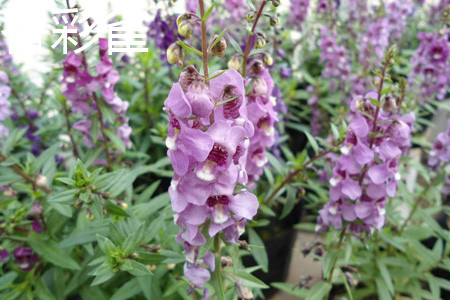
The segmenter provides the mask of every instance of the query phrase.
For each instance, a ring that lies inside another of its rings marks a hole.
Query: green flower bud
[[[87,220],[91,221],[94,220],[95,217],[94,216],[91,211],[88,210],[86,214],[86,216]]]
[[[259,35],[256,36],[255,44],[255,48],[258,49],[265,47],[266,43],[266,42],[265,38]]]
[[[183,54],[181,44],[180,46],[179,42],[173,42],[175,43],[171,44],[167,50],[167,54],[166,52],[168,62],[171,64],[176,64],[179,66],[180,66],[184,63],[182,62],[183,58]]]
[[[279,0],[273,0],[271,1],[273,6],[276,7],[278,7],[281,3],[281,1]]]
[[[250,23],[255,21],[256,17],[255,13],[248,13],[245,17],[245,19],[248,20],[246,21]]]
[[[277,25],[279,22],[279,18],[275,17],[276,16],[271,16],[270,19],[270,25],[273,26]]]
[[[267,66],[272,66],[273,64],[273,57],[268,53],[263,53],[263,61],[266,67]]]
[[[185,20],[181,22],[180,23],[178,26],[178,32],[180,35],[189,39],[192,37],[193,29],[193,24],[191,20]]]
[[[228,62],[228,68],[231,69],[240,70],[242,64],[240,59],[239,55],[233,55]]]

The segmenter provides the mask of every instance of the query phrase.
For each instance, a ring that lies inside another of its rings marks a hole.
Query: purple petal
[[[258,199],[254,194],[246,192],[244,193],[238,194],[230,198],[229,208],[237,215],[246,219],[250,220],[256,215],[259,205]]]

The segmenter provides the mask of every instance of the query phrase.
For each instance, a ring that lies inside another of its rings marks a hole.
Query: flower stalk
[[[251,34],[248,39],[247,42],[243,58],[242,71],[242,76],[245,78],[247,71],[247,64],[250,52],[251,45],[254,38],[254,33],[259,20],[262,14],[264,8],[267,2],[268,1],[264,0],[261,4],[261,5],[257,13],[251,30]]]

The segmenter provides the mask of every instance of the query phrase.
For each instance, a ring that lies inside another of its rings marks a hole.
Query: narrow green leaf
[[[262,268],[263,272],[268,272],[268,267],[269,263],[267,254],[264,243],[253,228],[248,228],[249,242],[254,245],[261,246],[261,248],[251,248],[253,257],[254,257],[256,261]]]
[[[188,51],[190,51],[200,56],[201,57],[203,56],[202,52],[186,44],[180,39],[178,39],[179,42],[181,46],[187,50]]]

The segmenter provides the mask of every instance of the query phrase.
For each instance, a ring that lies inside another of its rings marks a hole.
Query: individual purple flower
[[[36,264],[40,262],[40,260],[37,254],[33,253],[32,249],[29,247],[21,246],[14,249],[13,254],[15,258],[15,263],[17,263],[20,270],[25,271],[31,271],[34,267]]]
[[[283,79],[287,79],[291,78],[292,73],[292,69],[288,67],[282,67],[280,70],[280,77],[285,78]]]
[[[330,180],[330,190],[329,194],[330,200],[319,212],[318,229],[326,230],[331,226],[337,229],[341,228],[345,222],[348,226],[348,230],[358,235],[364,232],[371,233],[375,229],[380,229],[385,223],[385,209],[386,199],[395,195],[398,183],[401,178],[398,168],[399,160],[406,152],[410,145],[411,133],[414,117],[397,114],[397,109],[392,109],[386,105],[376,114],[377,109],[372,102],[371,98],[377,99],[377,92],[371,92],[364,96],[355,97],[352,101],[353,118],[348,127],[346,137],[341,148],[341,155],[337,158]],[[373,132],[377,132],[377,137],[373,137]],[[373,123],[376,116],[377,124]],[[389,101],[387,95],[384,100]],[[407,124],[404,120],[408,120]]]
[[[6,249],[2,249],[0,252],[0,263],[4,263],[8,257],[9,255],[9,253]]]

